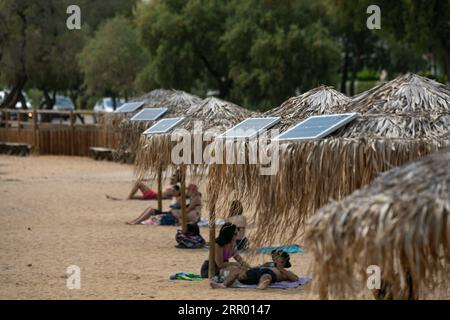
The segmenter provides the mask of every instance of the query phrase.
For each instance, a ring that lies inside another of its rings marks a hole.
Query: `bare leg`
[[[232,270],[231,270],[229,274],[225,279],[223,283],[216,283],[212,281],[210,283],[211,287],[215,289],[220,288],[226,288],[230,286],[238,279],[240,272],[239,270],[234,269]]]
[[[146,209],[137,219],[127,222],[127,224],[134,225],[138,224],[143,221],[147,220],[149,218],[153,215],[155,215],[155,210],[152,208],[150,207]]]
[[[272,281],[272,276],[268,274],[263,274],[265,275],[261,276],[259,283],[256,289],[263,290],[267,288],[270,284]]]
[[[126,198],[129,199],[133,199],[133,198],[139,189],[139,186],[140,182],[136,182],[131,191],[128,197]]]

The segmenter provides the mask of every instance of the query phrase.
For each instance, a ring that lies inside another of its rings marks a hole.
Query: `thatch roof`
[[[285,101],[277,108],[268,111],[263,115],[268,116],[276,116],[281,117],[281,123],[274,127],[280,130],[285,130],[308,117],[314,115],[328,114],[342,112],[344,106],[350,102],[350,98],[330,87],[324,86],[320,86],[304,93],[298,96],[292,97]]]
[[[150,108],[165,107],[169,109],[165,112],[164,117],[174,117],[184,115],[190,107],[203,101],[198,97],[182,91],[174,90],[156,89],[140,97],[134,99],[131,101],[143,101],[144,103],[143,108]],[[118,141],[118,145],[117,156],[122,158],[125,154],[132,159],[134,159],[142,132],[149,128],[155,121],[131,121],[131,115],[121,117],[117,127]],[[133,114],[135,114],[141,110],[140,109]]]
[[[316,278],[322,281],[321,285],[327,286],[333,295],[342,296],[354,293],[352,285],[356,272],[367,279],[366,268],[372,264],[381,267],[382,280],[390,284],[393,298],[405,298],[408,291],[407,274],[411,276],[414,287],[427,287],[433,289],[437,287],[449,288],[450,282],[450,148],[442,152],[435,153],[420,160],[398,168],[393,169],[381,175],[368,186],[355,192],[341,201],[332,203],[319,210],[309,221],[306,236],[307,246],[314,253],[315,259],[314,273]]]
[[[213,130],[218,134],[233,126],[245,119],[254,115],[255,113],[229,102],[215,98],[206,98],[206,99],[188,109],[184,115],[185,119],[176,129],[179,130],[184,129],[193,132],[195,122],[202,122],[202,129],[204,133],[207,130]],[[150,135],[141,135],[137,154],[135,171],[138,179],[155,175],[160,166],[165,169],[172,165],[171,153],[172,149],[176,142],[171,142],[171,133],[166,134]]]
[[[221,132],[225,131],[243,120],[257,114],[230,102],[213,97],[209,97],[197,104],[190,107],[190,108],[187,112],[187,118],[184,123],[181,124],[181,127],[188,130],[192,130],[195,121],[203,121],[203,129],[216,129]]]
[[[352,111],[351,106],[360,112],[368,111],[356,121],[346,126],[326,139],[284,143],[280,145],[280,162],[277,174],[273,176],[260,176],[259,165],[216,165],[209,168],[209,190],[218,200],[218,211],[225,209],[227,204],[234,198],[240,198],[247,206],[256,208],[258,229],[254,241],[260,244],[273,241],[279,235],[283,241],[291,242],[302,229],[304,221],[319,208],[333,199],[341,199],[355,190],[371,182],[379,173],[423,156],[450,144],[450,140],[443,135],[448,129],[450,105],[450,96],[445,88],[441,85],[414,75],[406,75],[359,96],[345,107],[345,112]],[[403,101],[414,101],[415,106],[420,106],[426,111],[420,112],[419,107],[411,107],[387,97],[394,96]],[[377,109],[362,103],[362,96],[379,97],[379,100],[367,99],[363,101],[377,105]],[[419,80],[426,83],[426,91],[415,89]],[[408,92],[414,96],[406,97],[400,92]],[[425,106],[425,102],[436,104]],[[415,113],[404,113],[408,110]],[[399,109],[397,113],[393,106]]]
[[[362,114],[370,113],[371,114],[420,114],[429,113],[436,114],[449,111],[449,103],[450,89],[444,85],[433,80],[412,73],[408,73],[398,77],[391,81],[379,85],[352,98],[351,103],[344,108],[350,112],[358,112]]]
[[[361,116],[332,136],[352,138],[360,136],[386,138],[414,138],[437,137],[441,136],[447,132],[450,122],[450,90],[444,85],[433,80],[409,73],[393,80],[379,85],[354,97],[343,109],[348,112],[359,112]]]

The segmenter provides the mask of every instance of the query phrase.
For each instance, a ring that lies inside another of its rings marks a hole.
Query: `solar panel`
[[[164,113],[166,113],[168,109],[166,108],[145,108],[131,118],[132,121],[152,121],[156,120],[161,117]]]
[[[142,102],[131,102],[125,103],[119,108],[114,112],[118,113],[126,113],[133,112],[139,108],[145,103],[141,101]]]
[[[305,140],[322,138],[328,135],[358,117],[358,113],[349,113],[347,114],[334,114],[328,115],[312,116],[294,126],[278,136],[273,139],[277,140]]]
[[[280,117],[269,117],[265,118],[250,118],[246,119],[230,129],[223,133],[218,138],[232,139],[237,138],[252,138],[257,135],[263,131],[272,127],[280,121]]]
[[[168,118],[159,120],[159,121],[144,132],[143,134],[151,134],[166,133],[172,129],[185,119],[183,118],[185,117],[180,117],[176,118]]]

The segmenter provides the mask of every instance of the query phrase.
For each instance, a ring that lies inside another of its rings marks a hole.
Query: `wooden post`
[[[37,155],[39,152],[39,140],[38,121],[38,114],[36,110],[34,110],[33,113],[33,137],[34,151]]]
[[[161,211],[162,211],[162,168],[161,163],[158,169],[158,178],[157,176],[158,182],[157,180],[158,186],[158,210]]]
[[[181,164],[181,186],[180,190],[181,204],[182,231],[185,232],[187,231],[187,227],[186,206],[186,181],[185,183],[186,177],[186,169],[185,164]]]
[[[18,131],[20,131],[21,123],[21,116],[20,109],[17,113],[17,119],[18,127]]]
[[[73,111],[71,109],[70,114],[70,141],[71,155],[75,155],[75,115]]]
[[[215,203],[213,203],[210,210],[209,217],[209,266],[208,275],[210,279],[214,277],[215,273],[215,226],[216,222],[215,220],[216,216],[215,211]]]
[[[5,117],[6,123],[5,127],[8,128],[10,127],[10,112],[9,110],[5,110]]]

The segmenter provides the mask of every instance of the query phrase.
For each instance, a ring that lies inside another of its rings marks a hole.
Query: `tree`
[[[56,91],[70,91],[73,98],[83,90],[82,85],[83,81],[75,58],[82,48],[86,38],[90,34],[91,26],[95,26],[118,12],[130,15],[136,0],[111,0],[106,7],[103,1],[81,0],[76,1],[70,0],[0,0],[0,79],[12,88],[0,107],[15,107],[17,100],[21,98],[22,91],[26,86],[40,89],[43,93],[48,108],[52,108]],[[82,30],[68,30],[66,26],[67,15],[66,10],[70,4],[76,4],[80,6],[82,13]]]
[[[86,86],[89,92],[95,96],[104,95],[112,96],[115,104],[115,98],[121,96],[128,98],[133,92],[133,86],[137,74],[144,65],[146,57],[137,40],[137,34],[128,18],[118,16],[107,21],[97,29],[98,30],[93,37],[89,39],[79,56],[79,64],[84,76]]]
[[[450,81],[450,0],[405,0],[393,1],[381,0],[380,6],[386,21],[383,25],[398,41],[414,44],[416,50],[424,54],[430,54],[434,58],[441,61],[441,64],[445,70],[447,81]]]
[[[320,21],[310,13],[319,14],[325,13],[322,7],[305,0],[286,0],[280,1],[264,0],[236,1],[210,0],[178,0],[156,1],[140,5],[137,10],[137,23],[143,45],[148,48],[151,56],[151,65],[145,68],[140,76],[141,86],[175,87],[179,89],[192,91],[206,87],[219,90],[219,97],[260,108],[273,106],[296,92],[333,79],[338,52],[336,44]]]
[[[232,98],[263,109],[275,106],[287,98],[321,84],[327,84],[334,83],[336,74],[339,52],[337,44],[324,25],[322,19],[326,19],[325,7],[320,3],[297,0],[289,1],[251,0],[246,2],[235,1],[235,11],[227,23],[227,31],[221,39],[223,43],[222,49],[226,54],[230,63],[230,77],[234,83]]]

